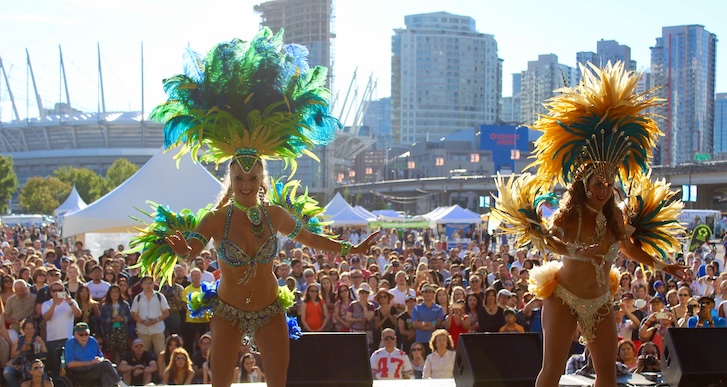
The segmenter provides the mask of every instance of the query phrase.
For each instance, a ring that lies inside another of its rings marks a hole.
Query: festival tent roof
[[[75,185],[73,185],[72,190],[66,199],[59,207],[54,210],[54,214],[55,216],[85,208],[87,205],[83,199],[79,195]]]
[[[174,156],[177,152],[173,149],[165,153],[160,149],[147,163],[126,181],[101,198],[84,208],[65,214],[62,224],[62,236],[66,237],[87,233],[135,233],[134,227],[143,225],[131,218],[132,216],[146,221],[151,219],[139,212],[136,208],[149,212],[154,210],[145,202],[148,200],[168,207],[175,212],[187,208],[194,212],[214,202],[222,188],[222,184],[201,165],[193,162],[190,157],[181,157],[178,168]]]
[[[442,210],[436,209],[430,213],[432,215],[428,218],[437,224],[467,223],[481,223],[482,221],[480,215],[469,210],[463,208],[456,204],[450,207],[446,207]]]
[[[359,205],[358,205],[354,207],[353,206],[354,212],[355,211],[363,216],[367,219],[372,220],[372,221],[377,219],[377,215],[369,211],[363,207]]]
[[[380,217],[384,217],[389,219],[400,218],[405,218],[402,215],[394,210],[373,210],[375,211],[370,211],[375,215]]]
[[[369,220],[358,212],[352,207],[349,206],[348,208],[344,208],[333,216],[324,220],[327,221],[332,222],[332,225],[337,227],[354,226],[360,226],[358,227],[368,226]]]
[[[331,217],[335,215],[342,210],[347,208],[352,209],[353,207],[343,198],[341,194],[337,192],[334,197],[324,208],[324,215]]]

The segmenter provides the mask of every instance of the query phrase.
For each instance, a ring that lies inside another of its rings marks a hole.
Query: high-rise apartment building
[[[254,10],[261,15],[261,27],[268,27],[274,32],[284,29],[284,42],[304,45],[309,51],[308,62],[311,67],[320,65],[328,68],[327,88],[332,89],[333,85],[333,60],[334,17],[333,0],[270,0],[254,6]],[[331,198],[335,183],[334,160],[335,156],[333,146],[320,147],[313,152],[319,157],[320,162],[304,156],[298,160],[298,168],[295,174],[295,179],[300,180],[319,201],[324,204]],[[290,171],[284,169],[284,163],[277,161],[270,161],[268,165],[268,172],[271,176],[278,177],[285,175],[290,175]]]
[[[714,148],[716,45],[717,39],[715,34],[708,32],[703,25],[683,25],[662,28],[662,36],[656,38],[656,44],[651,49],[651,79],[654,87],[659,87],[655,94],[667,101],[655,111],[661,117],[656,117],[658,125],[666,136],[660,138],[655,157],[655,164],[673,166],[705,158],[705,154],[713,154]]]
[[[368,107],[364,116],[363,125],[371,128],[371,134],[376,140],[374,147],[378,150],[385,150],[392,146],[391,111],[391,97],[387,97],[378,100],[370,101]]]
[[[714,128],[714,154],[723,153],[727,153],[727,93],[717,93],[715,101]]]
[[[636,70],[637,62],[631,59],[631,48],[628,46],[619,44],[616,40],[604,40],[602,39],[597,42],[597,52],[578,52],[576,55],[576,60],[578,64],[586,65],[588,61],[599,67],[602,67],[611,62],[612,64],[620,61],[624,62],[625,70]],[[579,66],[576,66],[577,78],[579,81],[582,75]]]
[[[478,128],[483,124],[495,123],[499,117],[499,108],[502,86],[502,66],[494,36],[477,32],[474,18],[441,12],[405,16],[405,28],[396,29],[392,41],[392,69],[391,84],[392,134],[396,143],[407,144],[437,139],[468,128]]]
[[[503,123],[514,124],[516,125],[522,123],[520,120],[521,106],[521,85],[522,73],[514,73],[512,76],[512,97],[502,97],[502,104],[500,121]]]
[[[578,80],[575,69],[567,65],[559,64],[557,55],[553,54],[546,54],[544,55],[539,55],[537,61],[529,61],[527,70],[522,72],[521,83],[521,108],[520,121],[525,124],[532,124],[537,118],[538,114],[545,114],[548,112],[542,104],[547,99],[555,95],[554,90],[565,86],[566,84],[570,86],[576,85]]]
[[[334,24],[333,0],[272,0],[254,6],[255,11],[261,14],[261,26],[267,26],[274,32],[278,32],[281,28],[285,30],[284,42],[304,45],[309,51],[308,61],[311,67],[318,65],[328,67],[328,82],[327,86],[330,90],[332,86],[333,72],[332,68],[334,40],[335,35]]]

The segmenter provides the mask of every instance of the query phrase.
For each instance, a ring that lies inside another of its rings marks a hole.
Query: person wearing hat
[[[144,340],[140,338],[135,338],[132,343],[132,352],[126,355],[121,361],[117,369],[121,373],[123,381],[129,385],[146,385],[152,382],[153,376],[158,372],[158,368],[156,358],[152,353],[145,350],[145,345]]]
[[[687,323],[687,328],[706,327],[727,327],[727,322],[724,317],[715,316],[713,312],[715,305],[714,298],[707,296],[703,296],[698,299],[699,305],[699,309],[697,313],[688,318]]]
[[[397,308],[392,305],[393,295],[384,287],[378,289],[374,297],[374,301],[380,305],[375,311],[374,316],[374,330],[373,341],[377,346],[381,340],[381,336],[383,331],[388,328],[393,330],[396,329],[397,323],[397,317],[400,312]]]
[[[653,285],[653,288],[655,292],[655,296],[659,296],[666,300],[666,286],[663,281],[659,280],[656,280]]]
[[[421,291],[423,302],[415,306],[412,311],[412,322],[413,326],[416,330],[415,342],[424,343],[428,343],[431,338],[432,332],[439,328],[444,318],[444,312],[441,306],[434,302],[437,286],[427,283],[422,286]]]
[[[411,345],[414,343],[416,336],[416,331],[413,326],[411,315],[414,307],[417,303],[417,299],[415,295],[407,295],[405,299],[405,310],[397,316],[398,336],[398,340],[403,350],[409,353]]]
[[[662,297],[656,296],[649,301],[651,310],[651,314],[643,319],[640,327],[639,334],[641,341],[645,342],[649,341],[654,342],[663,352],[663,338],[668,328],[676,326],[678,321],[677,319],[671,311],[665,309],[665,301]]]
[[[81,322],[73,326],[73,337],[67,340],[65,344],[64,356],[69,377],[76,375],[83,375],[83,379],[98,380],[98,384],[104,387],[124,385],[114,366],[109,360],[105,358],[95,338],[90,335],[90,330],[88,324]]]
[[[503,288],[498,291],[497,296],[497,305],[503,309],[507,309],[508,307],[508,302],[513,293],[508,290]]]
[[[504,314],[505,324],[500,328],[499,333],[525,333],[524,329],[521,325],[517,324],[517,313],[515,309],[510,308],[506,308],[503,313]]]
[[[631,292],[627,292],[622,295],[620,302],[614,303],[614,310],[616,313],[617,328],[620,336],[626,339],[630,339],[636,345],[640,344],[639,333],[639,327],[643,318],[645,317],[645,313],[634,306],[635,300],[634,296]]]
[[[371,288],[367,283],[363,282],[359,286],[357,290],[358,295],[358,299],[350,303],[346,313],[346,321],[351,324],[350,329],[351,332],[362,332],[366,333],[369,346],[373,341],[373,333],[370,322],[374,317],[375,306],[370,302],[368,300],[371,293]]]

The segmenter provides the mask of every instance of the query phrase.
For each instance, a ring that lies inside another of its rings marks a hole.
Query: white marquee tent
[[[482,222],[481,216],[478,214],[463,208],[456,204],[449,207],[440,207],[429,213],[424,216],[432,222],[436,224],[470,223],[471,224]]]
[[[337,192],[334,197],[324,208],[324,215],[330,217],[334,216],[342,210],[347,209],[352,209],[353,207],[343,198],[341,194]]]
[[[377,220],[374,218],[368,218],[350,206],[341,210],[334,215],[324,220],[333,222],[332,226],[339,227],[353,226],[358,227],[364,227],[368,226],[369,221]]]
[[[211,203],[215,202],[217,196],[222,189],[222,184],[201,165],[194,163],[188,155],[180,159],[178,168],[173,156],[177,153],[174,148],[165,154],[161,148],[140,170],[119,186],[101,198],[84,208],[65,214],[62,224],[62,236],[67,237],[87,233],[135,233],[134,227],[142,224],[130,218],[133,216],[146,221],[151,219],[140,213],[135,207],[148,212],[152,210],[146,202],[147,200],[167,206],[174,212],[187,208],[195,212]]]
[[[54,215],[57,217],[62,214],[72,212],[87,207],[87,203],[81,198],[74,184],[72,190],[66,199],[59,207],[54,210]]]

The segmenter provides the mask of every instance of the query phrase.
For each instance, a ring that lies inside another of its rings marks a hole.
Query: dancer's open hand
[[[180,257],[185,257],[190,254],[191,249],[183,235],[178,229],[175,234],[165,238],[166,241],[170,246],[174,253]]]
[[[377,230],[371,234],[363,241],[354,247],[352,248],[351,252],[356,254],[360,253],[364,253],[366,252],[377,243],[379,234],[381,230]]]
[[[689,268],[688,266],[676,264],[667,264],[661,271],[665,272],[682,280],[686,277],[685,270]]]

